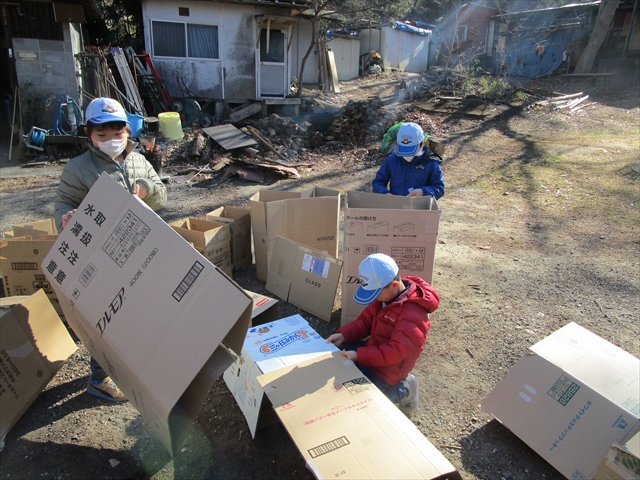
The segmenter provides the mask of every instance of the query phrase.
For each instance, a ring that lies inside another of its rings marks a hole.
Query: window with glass
[[[211,25],[188,24],[175,22],[157,21],[152,21],[152,34],[154,55],[160,57],[169,57],[219,59],[218,27]]]

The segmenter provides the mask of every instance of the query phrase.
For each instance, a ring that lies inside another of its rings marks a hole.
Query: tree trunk
[[[592,69],[595,58],[607,34],[612,22],[616,10],[619,4],[620,0],[602,0],[598,12],[594,27],[588,43],[585,48],[576,65],[574,73],[590,73]]]

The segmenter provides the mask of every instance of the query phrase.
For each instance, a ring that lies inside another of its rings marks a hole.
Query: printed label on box
[[[302,269],[309,272],[320,276],[327,279],[328,275],[330,266],[330,262],[325,260],[308,254],[304,254],[302,265]]]

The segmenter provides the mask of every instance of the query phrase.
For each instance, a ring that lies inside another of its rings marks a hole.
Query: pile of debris
[[[312,124],[306,121],[298,123],[290,117],[281,117],[276,114],[273,114],[263,119],[254,122],[252,126],[273,145],[279,154],[288,159],[292,159],[296,153],[302,150],[319,146],[322,141],[322,136]]]
[[[538,111],[562,111],[569,114],[573,114],[586,108],[596,106],[598,102],[586,102],[590,95],[584,95],[582,91],[574,94],[563,94],[554,92],[553,94],[539,100],[536,100],[526,108]],[[541,98],[540,96],[536,95],[535,98]]]
[[[333,122],[324,135],[325,141],[335,141],[346,144],[363,145],[379,141],[390,127],[396,122],[395,115],[386,109],[380,97],[374,96],[362,101],[349,101],[336,116]]]

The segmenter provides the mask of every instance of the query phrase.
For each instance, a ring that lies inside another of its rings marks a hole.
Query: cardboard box
[[[461,479],[460,475],[449,461],[437,450],[408,418],[376,387],[365,377],[357,367],[338,352],[333,352],[276,370],[257,378],[279,417],[316,478],[340,478],[355,479],[384,478]]]
[[[44,220],[29,222],[22,224],[14,225],[12,230],[8,232],[4,232],[3,235],[4,239],[26,236],[30,236],[34,238],[44,235],[57,235],[58,231],[53,218]]]
[[[269,267],[266,289],[286,301],[316,316],[329,322],[333,311],[333,307],[342,266],[342,261],[319,251],[277,235]]]
[[[640,480],[640,435],[636,434],[631,440],[624,445],[614,443],[593,476],[592,480]]]
[[[336,351],[338,349],[332,344],[328,344],[299,314],[276,321],[253,327],[248,331],[240,357],[225,372],[223,376],[224,380],[240,407],[247,421],[253,439],[258,429],[278,421],[271,410],[269,401],[264,401],[263,390],[256,378],[264,373],[314,357],[323,353]]]
[[[276,239],[278,235],[334,256],[338,257],[339,229],[340,192],[336,190],[314,187],[298,192],[268,190],[262,190],[253,195],[250,200],[257,279],[266,283],[269,263]]]
[[[623,444],[640,430],[640,360],[575,323],[570,323],[532,346],[492,391],[482,404],[484,408],[566,477],[572,479],[590,479],[613,443]]]
[[[205,214],[205,219],[211,221],[215,221],[229,225],[231,238],[231,261],[233,270],[241,270],[250,268],[253,263],[251,244],[251,221],[250,210],[236,207],[221,207]]]
[[[189,242],[205,257],[212,263],[222,270],[231,277],[232,271],[230,238],[231,240],[230,230],[229,226],[223,223],[214,221],[202,220],[191,218],[176,220],[168,224],[185,239]]]
[[[0,411],[0,449],[8,432],[34,401],[67,359],[77,349],[76,345],[43,290],[39,290],[30,296],[17,296],[0,298],[0,322],[2,335],[0,337]]]
[[[280,308],[279,301],[274,299],[251,291],[245,290],[245,293],[249,295],[253,300],[251,317],[253,326],[275,321],[280,319]]]
[[[422,277],[425,281],[432,283],[433,271],[440,213],[437,203],[433,197],[407,197],[350,191],[345,196],[342,291],[342,305],[341,326],[356,319],[365,307],[354,302],[353,296],[359,285],[358,270],[360,263],[371,253],[384,253],[394,258],[400,269],[401,276],[412,275]]]
[[[41,267],[41,263],[57,239],[57,235],[38,234],[36,229],[31,231],[38,237],[27,236],[13,237],[0,242],[0,267],[4,289],[6,296],[25,295],[31,295],[40,289],[44,290],[51,303],[59,315],[64,315],[57,296],[50,283],[45,276]],[[24,233],[24,229],[19,232]]]
[[[102,174],[86,196],[73,218],[82,230],[77,237],[72,229],[64,229],[43,263],[43,269],[55,289],[68,322],[94,357],[115,381],[172,455],[178,451],[214,381],[236,358],[232,352],[240,353],[251,318],[251,298],[221,271],[212,265],[138,198],[130,194],[106,174]]]

